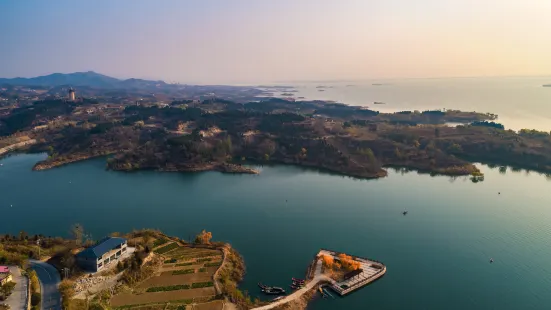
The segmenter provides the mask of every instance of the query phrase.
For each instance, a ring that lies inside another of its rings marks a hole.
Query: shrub
[[[42,294],[34,292],[36,293],[32,293],[31,298],[31,306],[38,306],[40,304],[41,300],[41,295]]]
[[[189,266],[195,264],[192,262],[188,262],[186,263],[181,263],[174,265],[178,267],[185,266]]]
[[[195,270],[193,269],[184,269],[182,270],[176,270],[172,272],[172,275],[176,275],[187,274],[195,273]]]
[[[154,292],[167,291],[180,290],[189,289],[190,287],[190,286],[186,284],[184,285],[178,285],[159,287],[152,287],[147,289],[146,292]]]
[[[198,270],[200,272],[206,272],[207,271],[206,268],[203,267]]]
[[[204,267],[216,267],[221,265],[221,263],[219,262],[216,262],[212,263],[208,263],[204,264]]]
[[[172,263],[176,263],[177,261],[177,259],[173,258],[172,259],[166,260],[163,262],[166,264]]]
[[[201,282],[197,283],[194,283],[192,284],[192,288],[197,288],[212,287],[214,285],[213,282]]]

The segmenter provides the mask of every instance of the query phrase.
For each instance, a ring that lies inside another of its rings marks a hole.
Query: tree
[[[75,241],[77,245],[81,244],[84,231],[83,226],[77,223],[71,227],[71,235]]]
[[[342,253],[338,255],[339,260],[343,268],[347,269],[348,270],[356,270],[360,268],[361,264],[353,259],[352,257],[343,253]]]
[[[0,294],[4,299],[10,295],[13,291],[15,287],[15,283],[13,282],[9,282],[1,286],[0,287]]]
[[[24,231],[20,231],[19,236],[19,240],[22,241],[28,239],[28,234]]]
[[[210,240],[212,239],[212,233],[205,230],[204,230],[199,234],[197,235],[195,239],[195,243],[200,244],[210,244]]]
[[[322,261],[324,266],[329,269],[332,269],[334,265],[334,260],[332,256],[328,255],[323,255],[322,257]]]
[[[463,151],[461,145],[457,144],[458,143],[454,143],[450,145],[447,150],[451,153],[462,153]]]

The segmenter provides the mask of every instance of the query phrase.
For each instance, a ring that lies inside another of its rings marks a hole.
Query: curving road
[[[59,291],[58,286],[60,282],[60,276],[57,270],[51,265],[41,261],[34,260],[30,260],[29,262],[32,269],[36,271],[41,286],[42,302],[41,310],[61,310],[61,296]]]

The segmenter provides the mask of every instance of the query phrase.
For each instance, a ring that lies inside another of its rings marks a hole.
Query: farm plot
[[[174,242],[167,242],[157,247],[154,252],[162,255],[164,263],[157,271],[154,276],[147,279],[137,285],[131,293],[126,292],[112,297],[111,302],[112,307],[140,307],[167,302],[178,303],[184,300],[193,299],[195,304],[198,299],[204,302],[209,301],[215,297],[216,293],[213,282],[213,276],[221,263],[222,257],[221,251],[213,249],[195,248],[181,246]],[[211,303],[199,309],[221,309],[219,303]]]
[[[215,301],[206,303],[199,304],[194,306],[193,310],[221,310],[224,308],[224,304],[223,301],[217,300],[219,301]]]
[[[178,301],[188,299],[192,299],[196,297],[207,296],[215,296],[215,291],[214,287],[208,287],[206,288],[188,289],[182,290],[166,291],[138,294],[121,294],[114,296],[111,300],[111,306],[116,307],[135,305],[143,305],[151,303],[160,303],[172,301]]]

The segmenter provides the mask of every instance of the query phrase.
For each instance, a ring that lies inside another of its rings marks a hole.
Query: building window
[[[109,264],[109,258],[108,258],[104,260],[104,264],[106,265]]]
[[[117,257],[121,255],[121,251],[118,251],[116,254]]]
[[[110,258],[110,260],[114,260],[115,259],[115,255],[112,255]]]
[[[98,269],[102,267],[103,265],[103,264],[101,261],[97,266]]]
[[[123,247],[122,250],[122,252],[125,252],[126,251],[126,247]]]

